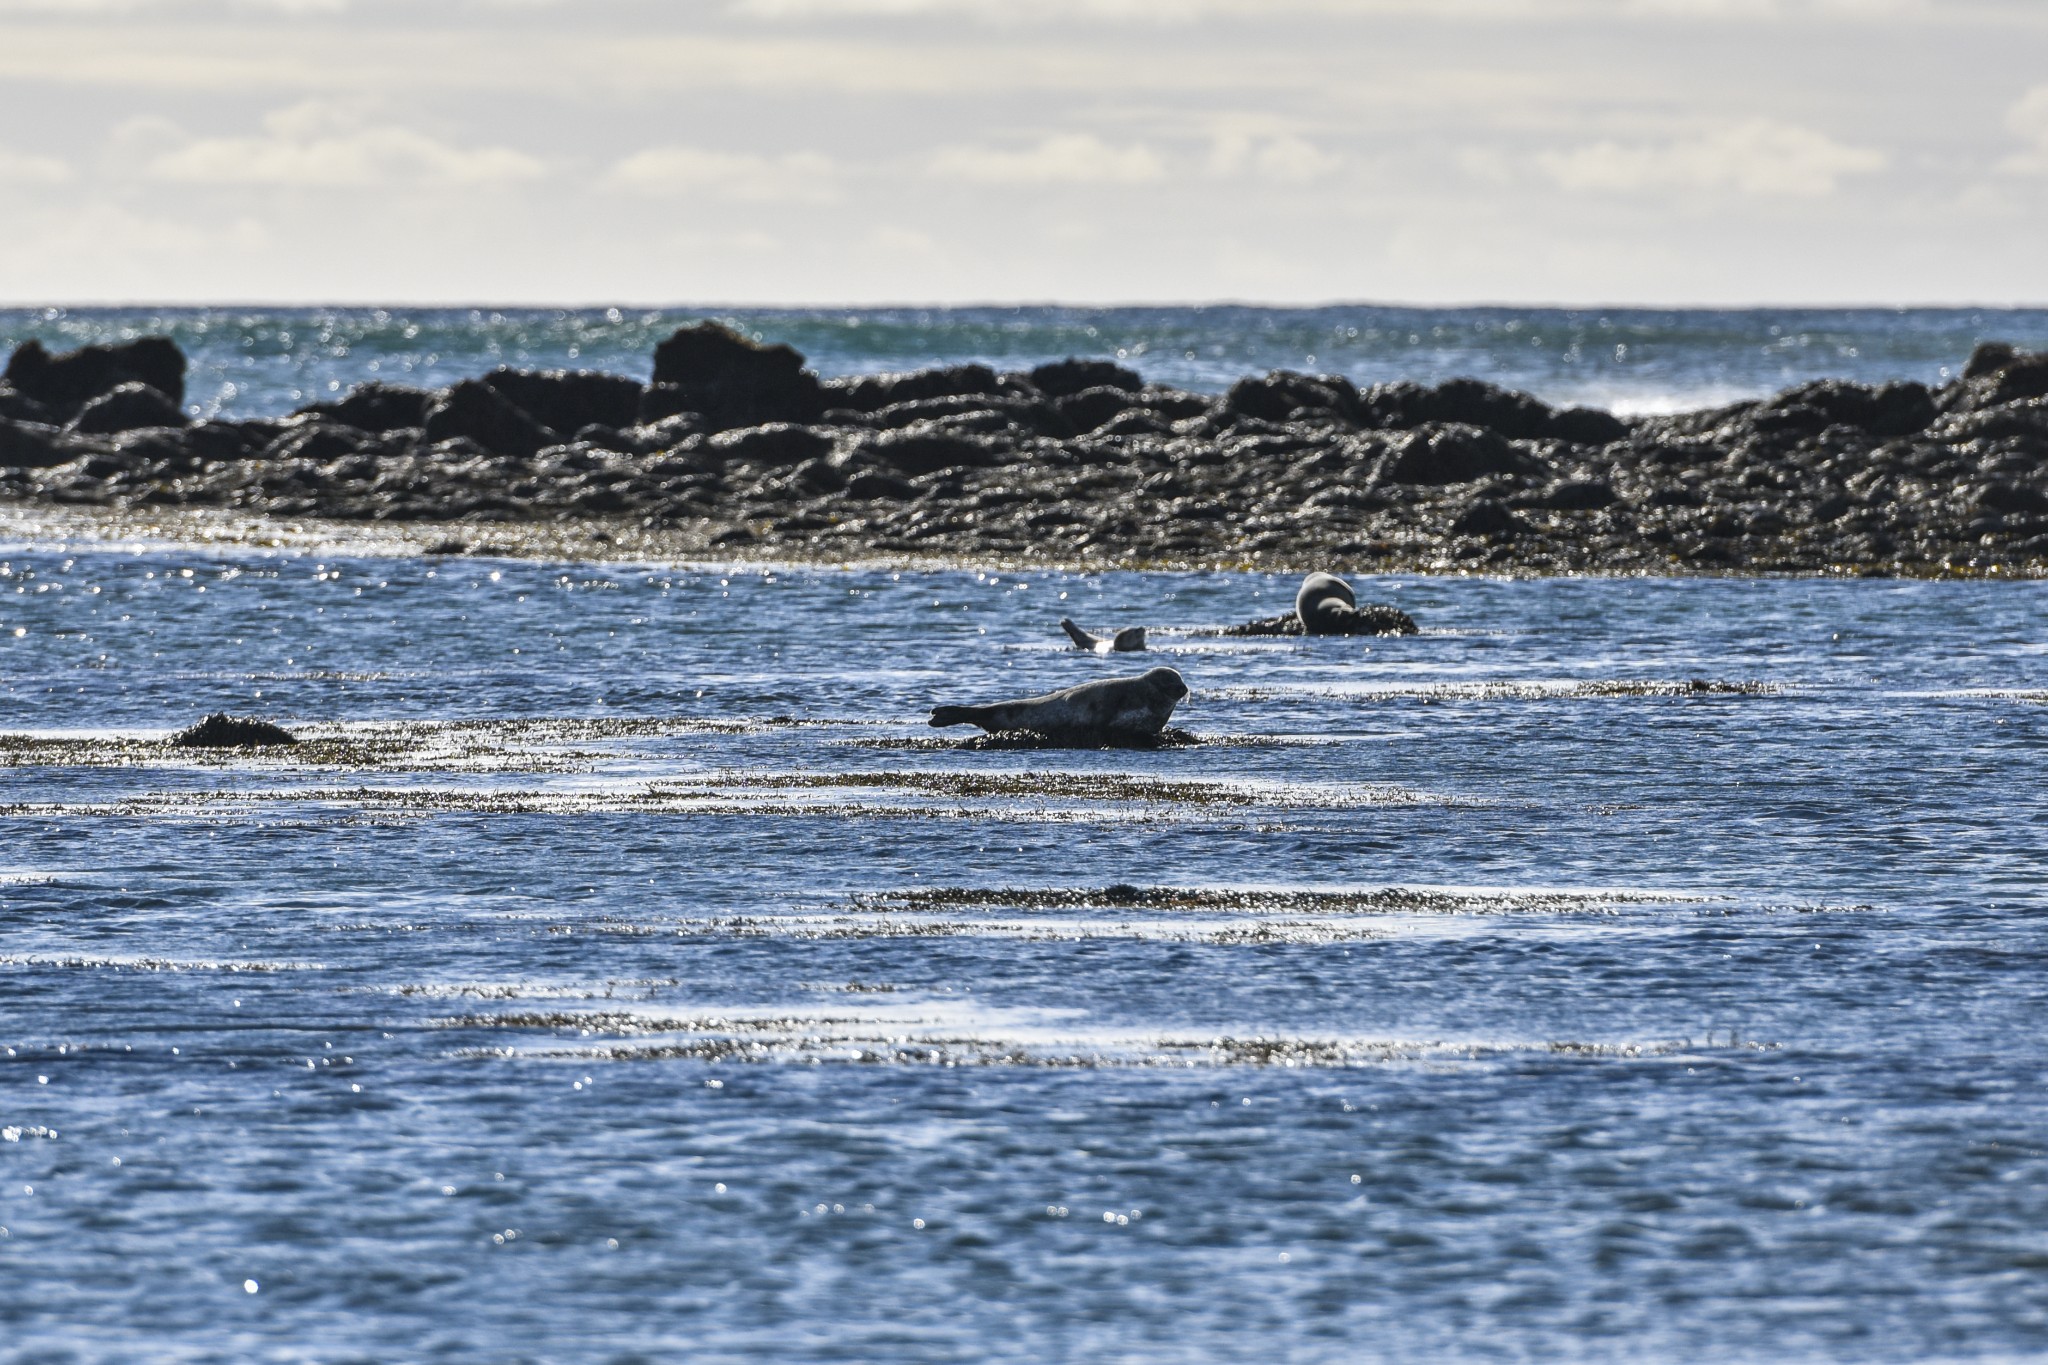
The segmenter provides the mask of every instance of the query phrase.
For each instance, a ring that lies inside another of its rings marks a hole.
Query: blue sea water
[[[1241,377],[1279,368],[1346,375],[1363,384],[1403,378],[1432,382],[1468,374],[1535,393],[1553,403],[1593,405],[1630,413],[1673,411],[1757,397],[1815,378],[1942,381],[1957,372],[1977,341],[1995,339],[2048,349],[2048,310],[1918,309],[1585,310],[1497,308],[1435,309],[1343,305],[1318,308],[1192,307],[759,310],[710,314],[761,338],[793,344],[827,377],[978,360],[1008,370],[1074,355],[1119,359],[1152,381],[1219,392]],[[175,337],[193,359],[187,401],[194,416],[276,416],[371,379],[435,387],[500,366],[589,368],[646,378],[654,344],[675,328],[707,317],[703,310],[590,310],[345,308],[23,309],[0,309],[0,351],[34,335],[55,349],[161,332]]]
[[[1223,640],[1193,630],[1278,611],[1294,585],[1265,575],[997,573],[408,559],[329,553],[22,542],[0,553],[0,1082],[0,1357],[12,1361],[2012,1360],[2048,1357],[2048,646],[2044,584],[1382,578],[1364,586],[1417,616],[1423,635],[1385,640]],[[1039,692],[1130,667],[1060,648],[1059,615],[1099,629],[1141,622],[1195,690],[1175,719],[1205,742],[1162,752],[966,752],[919,747],[930,703]],[[191,761],[119,746],[226,707],[382,752]]]

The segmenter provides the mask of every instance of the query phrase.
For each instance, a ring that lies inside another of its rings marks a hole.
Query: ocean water
[[[2048,587],[2035,583],[1382,579],[1365,589],[1414,613],[1425,633],[1391,640],[1231,640],[1198,629],[1278,611],[1294,585],[1262,575],[997,573],[374,558],[332,553],[41,543],[0,549],[0,1359],[15,1361],[2019,1360],[2048,1356],[2048,639]],[[933,749],[928,705],[1040,691],[1132,668],[1060,648],[1059,615],[1099,629],[1140,622],[1194,690],[1175,719],[1203,742],[1155,753]],[[180,759],[146,742],[217,708],[276,716],[309,736],[293,755]]]
[[[1474,376],[1532,392],[1556,404],[1585,404],[1631,413],[1675,411],[1757,397],[1815,378],[1942,381],[1957,372],[1977,341],[1994,338],[2048,350],[2048,309],[1703,310],[1421,309],[1354,305],[1289,309],[1230,306],[1159,308],[1018,307],[840,310],[534,309],[0,309],[0,351],[34,335],[55,349],[161,332],[174,336],[193,359],[187,397],[194,416],[277,416],[370,379],[435,387],[500,366],[589,368],[646,378],[654,344],[676,328],[713,315],[760,338],[794,344],[826,377],[975,361],[1010,370],[1072,355],[1117,359],[1154,381],[1201,391],[1220,391],[1241,377],[1280,368],[1345,375],[1362,384]]]

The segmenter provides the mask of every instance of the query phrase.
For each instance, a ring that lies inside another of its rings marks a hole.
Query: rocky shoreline
[[[516,552],[526,543],[571,541],[673,556],[806,560],[941,559],[1019,563],[1567,573],[1824,573],[2048,576],[2048,356],[1986,343],[1951,385],[1808,383],[1767,400],[1678,415],[1627,419],[1591,409],[1562,409],[1474,380],[1357,388],[1344,378],[1276,372],[1211,396],[1163,388],[1105,360],[1069,360],[1003,375],[978,365],[820,381],[790,347],[759,344],[710,323],[680,330],[655,350],[652,384],[602,373],[501,370],[433,392],[373,382],[282,419],[191,422],[183,412],[185,357],[164,337],[53,355],[31,341],[13,351],[0,384],[0,508],[127,525],[216,517],[404,529],[429,549]]]

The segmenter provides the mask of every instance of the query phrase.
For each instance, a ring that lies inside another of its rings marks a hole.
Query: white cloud
[[[1307,139],[1292,133],[1261,137],[1239,132],[1220,135],[1214,142],[1209,163],[1212,173],[1225,176],[1250,173],[1266,179],[1288,183],[1304,183],[1325,177],[1342,164],[1342,158],[1323,150]]]
[[[1821,197],[1833,193],[1842,177],[1879,171],[1887,162],[1882,152],[1846,145],[1818,131],[1763,118],[1717,128],[1698,136],[1661,143],[1602,142],[1537,155],[1537,165],[1557,183],[1568,190],[1625,193],[1677,190],[1727,190],[1758,197]]]
[[[2048,85],[2034,87],[2011,108],[2006,119],[2008,128],[2031,146],[2026,150],[2001,162],[2000,169],[2012,174],[2048,174]]]
[[[826,202],[836,197],[834,163],[815,153],[801,152],[772,157],[680,146],[667,146],[644,149],[617,162],[604,177],[609,185],[642,193],[669,196],[707,195],[713,197],[756,202]]]
[[[991,184],[1039,184],[1062,183],[1099,184],[1140,184],[1164,180],[1167,169],[1157,154],[1140,142],[1119,148],[1089,133],[1048,136],[1031,147],[1016,150],[958,145],[942,149],[931,159],[930,170],[944,177]]]
[[[71,169],[64,161],[48,156],[14,151],[0,146],[0,184],[27,185],[51,185],[63,183],[72,179]]]
[[[200,138],[154,157],[146,170],[155,179],[193,184],[310,187],[365,187],[395,183],[478,187],[538,179],[546,170],[535,158],[506,147],[459,148],[412,129],[391,125],[366,125],[338,106],[311,101],[265,115],[260,136]]]

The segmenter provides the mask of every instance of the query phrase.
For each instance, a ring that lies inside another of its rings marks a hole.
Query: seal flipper
[[[978,706],[947,705],[934,707],[928,724],[935,729],[961,725],[977,725],[982,723],[978,717],[988,708]]]
[[[1062,618],[1059,624],[1078,649],[1093,651],[1100,649],[1103,643],[1102,639],[1079,627],[1070,618]]]

